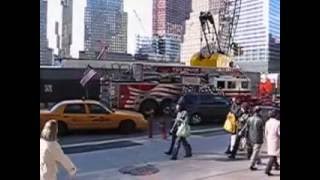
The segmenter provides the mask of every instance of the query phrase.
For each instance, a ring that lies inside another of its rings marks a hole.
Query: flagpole
[[[86,99],[89,99],[88,90],[88,88],[86,84],[85,87]]]

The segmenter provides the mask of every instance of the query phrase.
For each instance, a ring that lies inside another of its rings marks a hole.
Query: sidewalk
[[[173,161],[169,160],[170,157],[164,155],[162,149],[159,153],[155,150],[168,144],[163,143],[160,139],[147,140],[141,150],[149,147],[151,149],[142,151],[145,156],[139,153],[134,156],[140,158],[141,158],[139,163],[134,163],[134,166],[148,165],[152,165],[160,171],[152,175],[136,176],[121,173],[119,170],[127,166],[123,165],[116,168],[103,169],[96,171],[79,172],[76,179],[79,180],[106,180],[104,179],[113,180],[261,180],[268,179],[280,180],[280,171],[271,171],[276,176],[270,177],[264,174],[265,166],[268,160],[265,151],[265,146],[263,146],[261,155],[263,164],[259,166],[257,171],[250,171],[248,167],[249,163],[249,160],[245,159],[245,155],[240,152],[236,160],[229,160],[226,155],[221,152],[226,147],[224,145],[216,150],[211,149],[217,146],[218,141],[225,141],[225,139],[221,139],[221,137],[209,137],[207,138],[196,137],[191,138],[191,142],[194,146],[195,151],[192,157],[187,159],[182,157],[184,154],[182,150],[177,161]],[[151,156],[152,150],[155,155],[164,156],[161,158],[155,159],[150,161],[147,156]],[[204,149],[198,145],[202,145],[208,148]],[[126,157],[129,161],[132,157],[128,157]],[[129,148],[127,151],[131,149],[132,152],[134,148]],[[210,141],[214,143],[207,144]],[[139,152],[138,148],[135,152]],[[111,151],[107,154],[111,155]],[[143,156],[146,159],[142,159]]]
[[[225,156],[216,154],[196,154],[190,159],[186,159],[174,161],[170,161],[156,162],[146,163],[156,166],[160,171],[157,173],[152,175],[142,176],[138,176],[126,175],[119,172],[119,169],[110,169],[105,171],[95,172],[91,172],[86,174],[82,174],[76,179],[94,179],[98,180],[102,179],[115,180],[183,180],[253,180],[276,179],[280,179],[280,171],[274,171],[275,176],[269,177],[264,174],[264,170],[265,166],[258,166],[258,170],[253,172],[247,168],[248,164],[248,160],[241,159],[230,162],[229,160],[225,160]],[[267,159],[263,159],[263,163],[266,163]]]

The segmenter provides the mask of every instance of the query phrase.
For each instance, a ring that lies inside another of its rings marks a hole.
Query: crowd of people
[[[257,170],[257,165],[261,164],[260,152],[265,139],[267,142],[267,149],[269,160],[265,169],[265,173],[269,176],[273,175],[271,172],[273,166],[276,170],[280,170],[280,166],[277,160],[280,155],[280,121],[278,112],[275,110],[268,111],[268,120],[265,122],[261,116],[261,108],[258,106],[251,107],[247,102],[241,103],[239,99],[233,98],[229,114],[227,116],[224,128],[230,135],[230,141],[225,153],[229,155],[228,158],[235,159],[239,149],[243,150],[246,149],[247,153],[247,158],[250,159],[249,169],[253,171]],[[182,143],[186,153],[185,157],[192,157],[192,149],[186,138],[190,136],[190,128],[188,125],[188,113],[185,108],[185,104],[182,96],[178,102],[176,108],[177,115],[170,131],[171,136],[172,135],[170,147],[168,151],[164,153],[172,156],[171,160],[176,160],[179,150],[181,142]]]
[[[230,159],[235,159],[238,150],[241,145],[246,147],[247,153],[247,158],[250,159],[250,163],[249,167],[251,171],[257,170],[256,165],[261,164],[260,152],[263,144],[266,139],[267,143],[267,153],[270,158],[265,170],[265,173],[269,176],[273,175],[271,172],[272,167],[274,166],[276,170],[280,170],[280,166],[276,158],[280,156],[280,123],[279,114],[274,110],[268,111],[268,119],[266,122],[262,119],[261,114],[261,108],[258,106],[251,107],[246,103],[242,103],[237,99],[233,98],[231,108],[224,125],[224,129],[230,134],[230,140],[229,145],[225,153],[228,154]]]

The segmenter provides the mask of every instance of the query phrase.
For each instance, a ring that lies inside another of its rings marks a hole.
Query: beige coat
[[[40,138],[40,180],[56,180],[57,178],[57,173],[58,169],[57,165],[58,163],[62,165],[68,172],[70,175],[74,175],[76,172],[76,168],[71,161],[63,152],[59,144],[55,141],[50,142]]]
[[[265,131],[265,135],[267,142],[268,155],[273,156],[280,156],[280,121],[277,120],[273,118],[271,118],[266,122]]]

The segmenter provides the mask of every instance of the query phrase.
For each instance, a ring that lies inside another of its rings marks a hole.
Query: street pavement
[[[277,176],[269,177],[264,174],[265,165],[258,166],[258,171],[253,172],[248,169],[249,161],[245,158],[245,154],[240,153],[236,160],[229,160],[224,152],[228,144],[229,136],[218,129],[216,131],[205,133],[194,133],[190,138],[190,143],[193,149],[193,156],[190,158],[183,158],[184,154],[184,150],[181,150],[177,161],[171,161],[169,156],[163,153],[169,148],[170,140],[163,140],[158,134],[152,139],[145,137],[135,137],[127,139],[132,145],[128,144],[123,146],[117,147],[106,146],[105,148],[101,148],[94,151],[81,151],[81,146],[79,151],[69,151],[68,155],[79,169],[75,180],[132,180],[209,180],[213,179],[218,180],[249,180],[280,179],[280,171],[272,171]],[[127,174],[123,174],[118,171],[121,169],[130,166],[144,165],[149,164],[154,166],[160,171],[155,174],[142,176],[135,176]],[[70,179],[64,170],[61,170],[58,176],[61,179]],[[264,165],[267,161],[267,157],[265,153],[265,147],[264,145],[262,155]],[[63,149],[68,151],[68,145],[64,145]],[[117,140],[110,141],[116,146]],[[90,145],[94,148],[95,144]],[[77,148],[71,146],[70,148]],[[91,147],[88,144],[86,146]]]
[[[138,137],[142,137],[147,136],[148,132],[147,130],[143,131],[137,131],[131,134],[123,135],[125,134],[120,134],[119,131],[115,130],[101,130],[99,131],[85,131],[71,132],[68,136],[62,137],[59,138],[59,143],[63,145],[79,143],[83,143],[87,142],[98,141],[110,140],[126,138]],[[157,135],[161,134],[159,121],[165,119],[165,121],[170,123],[170,118],[165,116],[160,116],[162,117],[156,117],[153,122],[153,135]],[[206,124],[194,126],[191,126],[191,130],[211,130],[218,127],[222,127],[222,125],[220,124],[206,123]],[[169,124],[167,123],[166,128],[167,126],[167,133],[169,130]]]

